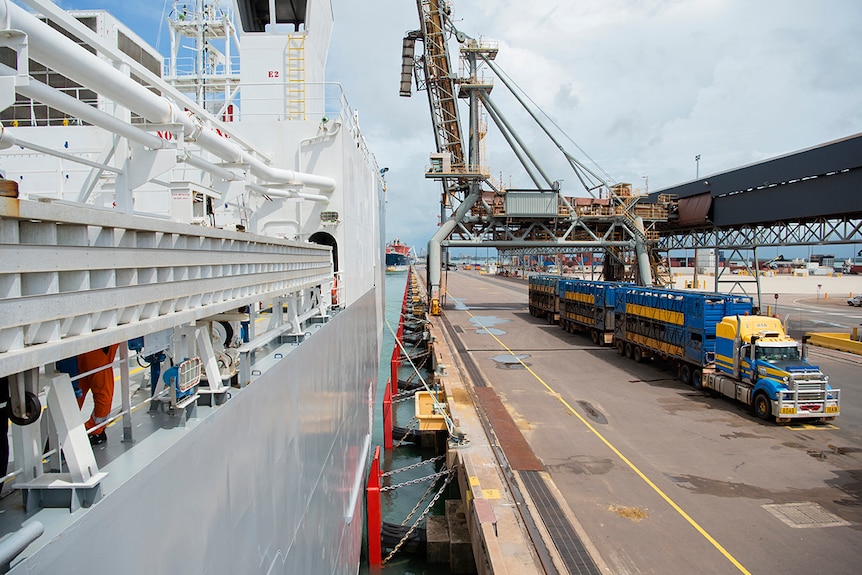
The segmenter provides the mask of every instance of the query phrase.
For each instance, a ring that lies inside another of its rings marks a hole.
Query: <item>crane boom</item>
[[[423,67],[434,129],[437,152],[451,154],[451,163],[453,171],[464,170],[465,159],[458,109],[457,96],[446,39],[446,19],[449,13],[448,0],[416,0],[421,24],[422,39],[425,45]]]

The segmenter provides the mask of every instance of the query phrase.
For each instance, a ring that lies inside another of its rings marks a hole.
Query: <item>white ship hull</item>
[[[332,16],[329,1],[277,2],[277,15],[289,14],[294,32],[240,29],[246,64],[239,75],[226,68],[224,98],[241,95],[242,106],[187,101],[159,78],[149,78],[163,96],[156,99],[133,84],[89,74],[101,64],[63,44],[63,39],[12,4],[0,22],[25,33],[31,59],[94,91],[97,112],[78,110],[34,79],[15,83],[19,101],[4,110],[0,171],[19,188],[20,198],[0,198],[0,376],[14,389],[31,391],[47,409],[33,423],[9,425],[12,453],[4,489],[20,490],[0,501],[0,536],[25,540],[10,556],[11,573],[226,573],[357,573],[364,523],[364,484],[383,325],[383,189],[378,169],[340,88],[321,83]],[[91,450],[83,423],[88,416],[75,405],[69,376],[56,371],[54,362],[117,343],[121,354],[113,369],[118,381],[106,444]],[[172,382],[151,398],[150,382],[133,368],[148,361],[164,361],[163,371],[192,357],[206,382],[194,386],[186,400]],[[100,12],[78,15],[109,42],[136,36]],[[231,38],[231,29],[200,1],[177,28],[210,17]],[[241,13],[258,23],[270,4],[239,2]],[[81,37],[107,59],[125,57],[96,38]],[[79,35],[71,18],[49,8],[52,19]],[[161,342],[170,360],[151,360],[152,340]],[[135,358],[126,342],[142,337],[145,345]],[[131,61],[122,73],[149,77]],[[192,91],[198,84],[177,76],[176,85]],[[238,329],[232,340],[218,331],[232,325]],[[118,127],[105,111],[129,125]],[[166,109],[170,123],[158,121]],[[9,402],[23,410],[23,399]]]
[[[71,515],[67,509],[44,509],[28,519],[42,521],[47,531],[34,550],[9,573],[116,573],[148,575],[155,573],[283,573],[356,573],[362,540],[364,495],[360,489],[368,449],[363,440],[372,432],[370,420],[379,351],[376,338],[368,336],[368,326],[377,323],[376,293],[371,292],[336,317],[247,388],[186,431],[170,430],[154,435],[132,449],[142,454],[132,462],[120,460],[106,466],[105,495],[96,505]]]

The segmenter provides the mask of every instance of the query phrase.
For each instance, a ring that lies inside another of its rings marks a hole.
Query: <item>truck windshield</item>
[[[756,359],[767,361],[790,360],[799,360],[799,352],[797,346],[775,347],[765,347],[757,346],[756,353]]]

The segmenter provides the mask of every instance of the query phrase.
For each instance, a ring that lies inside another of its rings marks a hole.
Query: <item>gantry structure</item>
[[[499,44],[470,37],[455,27],[448,0],[417,0],[420,27],[404,37],[400,95],[411,96],[413,83],[428,96],[436,144],[424,177],[441,182],[440,227],[428,245],[428,284],[432,313],[444,298],[443,250],[452,247],[494,247],[504,255],[602,253],[602,278],[609,281],[628,280],[643,285],[667,285],[668,253],[679,249],[752,250],[757,263],[756,247],[861,242],[862,203],[858,199],[862,141],[859,135],[648,194],[627,183],[616,183],[581,161],[565,147],[560,133],[495,62]],[[558,150],[576,175],[577,189],[563,189],[563,178],[551,176],[491,96],[498,78]],[[482,155],[488,117],[499,131],[535,187],[513,189],[494,179]],[[449,50],[450,40],[457,42],[461,64],[456,74]],[[467,103],[467,138],[463,137],[460,102]],[[758,276],[754,269],[750,275],[760,296]],[[722,274],[716,269],[716,290]]]
[[[630,184],[611,183],[567,151],[560,138],[509,77],[495,64],[498,44],[468,37],[453,25],[450,3],[445,0],[417,0],[420,28],[405,35],[402,54],[401,96],[410,96],[414,77],[417,88],[427,91],[436,146],[424,176],[441,182],[440,227],[428,244],[428,283],[432,312],[440,306],[442,249],[450,247],[493,247],[505,252],[541,248],[560,252],[586,250],[606,252],[603,274],[607,279],[625,279],[627,275],[644,286],[659,281],[653,271],[659,262],[650,254],[658,239],[655,224],[666,221],[673,209],[674,197],[666,196],[646,207],[639,204],[647,196],[635,192]],[[551,177],[490,95],[495,83],[483,75],[487,70],[499,78],[565,158],[586,197],[562,190],[562,179]],[[485,165],[481,154],[488,116],[498,128],[535,187],[510,190],[490,176],[492,171]],[[458,42],[461,62],[459,73],[454,72],[448,44],[452,37]],[[467,102],[467,138],[463,138],[459,99]]]

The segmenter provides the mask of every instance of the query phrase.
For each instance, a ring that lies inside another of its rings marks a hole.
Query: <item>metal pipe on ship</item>
[[[252,174],[268,182],[301,185],[327,192],[335,191],[335,182],[332,178],[269,166],[236,144],[207,127],[195,116],[182,110],[175,104],[155,94],[24,10],[6,0],[0,0],[0,22],[4,23],[4,30],[20,30],[28,36],[29,57],[53,69],[60,70],[71,79],[125,106],[148,121],[157,124],[177,124],[182,125],[184,140],[193,142],[228,163],[247,164]]]

